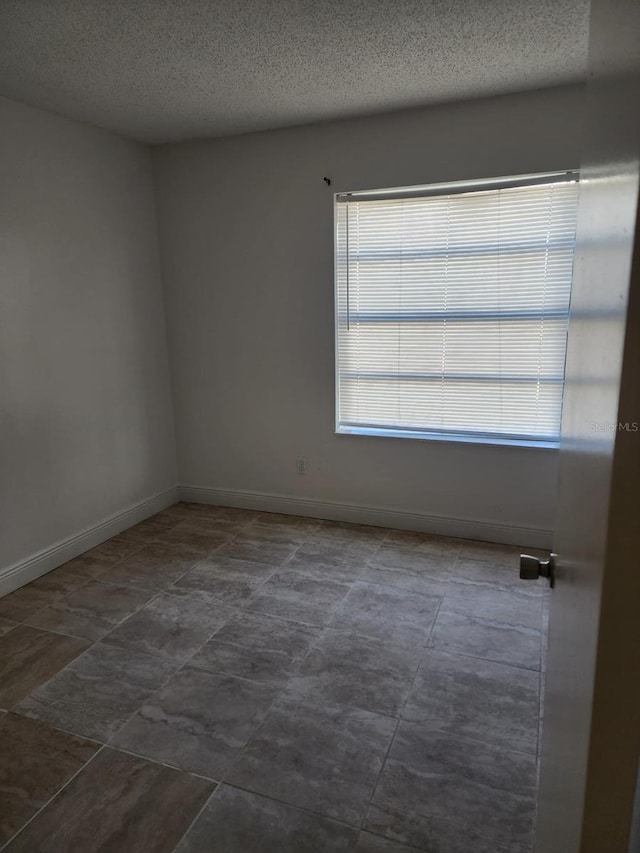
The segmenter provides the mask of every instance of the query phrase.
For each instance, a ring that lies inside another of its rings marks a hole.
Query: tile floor
[[[547,597],[542,582],[525,584],[517,579],[517,549],[411,533],[191,504],[179,503],[0,600],[0,849],[33,853],[143,853],[484,853],[530,853],[534,823],[544,620]]]

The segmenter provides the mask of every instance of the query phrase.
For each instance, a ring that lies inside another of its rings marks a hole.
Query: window
[[[568,172],[471,183],[336,194],[336,368],[337,432],[511,443],[556,444],[559,436],[568,316],[576,227],[578,174]]]

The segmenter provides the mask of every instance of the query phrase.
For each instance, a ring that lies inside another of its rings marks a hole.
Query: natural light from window
[[[578,178],[576,171],[478,182],[335,195],[336,258],[336,376],[337,432],[508,443],[558,444],[577,212]]]

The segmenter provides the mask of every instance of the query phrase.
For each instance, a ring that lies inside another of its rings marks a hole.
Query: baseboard
[[[0,571],[0,597],[32,581],[62,564],[178,501],[237,507],[261,511],[394,528],[525,547],[547,549],[551,548],[551,531],[542,529],[496,523],[478,520],[437,516],[396,509],[249,491],[196,486],[181,485],[164,491],[109,517],[85,530]]]
[[[107,518],[96,524],[25,559],[0,571],[0,597],[32,581],[69,560],[100,544],[118,533],[179,501],[178,487],[172,487]]]
[[[283,495],[228,489],[183,485],[179,485],[180,501],[237,507],[260,511],[284,513],[294,515],[409,530],[453,537],[544,549],[551,548],[552,532],[548,530],[469,519],[436,516],[391,508],[361,505]]]

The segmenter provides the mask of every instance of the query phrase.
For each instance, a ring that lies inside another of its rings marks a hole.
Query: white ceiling
[[[544,87],[577,81],[585,77],[589,1],[583,0],[0,0],[0,94],[152,143],[206,136],[218,136],[427,104]]]

